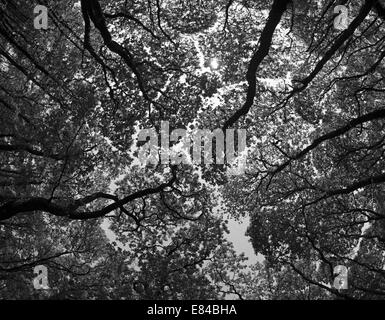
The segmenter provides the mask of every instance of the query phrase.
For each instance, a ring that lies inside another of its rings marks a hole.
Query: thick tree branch
[[[226,129],[230,127],[242,117],[248,113],[253,104],[256,93],[256,74],[257,70],[264,59],[268,55],[272,41],[273,34],[285,11],[290,0],[275,0],[270,11],[267,21],[260,38],[260,44],[258,49],[253,56],[250,62],[246,76],[248,86],[246,100],[243,106],[234,113],[224,124],[223,129]]]
[[[315,140],[307,147],[293,156],[288,160],[277,167],[272,173],[277,173],[281,171],[287,167],[293,160],[297,160],[303,157],[322,143],[326,141],[337,137],[342,135],[351,130],[358,125],[362,124],[366,122],[385,118],[385,109],[380,109],[375,111],[371,112],[352,120],[346,124],[346,125],[328,133],[323,135]]]
[[[330,196],[340,195],[344,194],[348,194],[357,190],[365,187],[370,185],[384,183],[385,181],[385,173],[383,174],[377,175],[372,177],[366,178],[362,180],[357,181],[350,185],[346,187],[329,191],[327,191],[327,195]]]
[[[93,219],[102,217],[115,210],[121,208],[128,203],[140,198],[161,192],[166,188],[171,186],[176,180],[176,169],[172,168],[172,177],[169,181],[154,188],[149,188],[138,191],[119,200],[116,196],[103,193],[97,193],[75,201],[69,205],[64,206],[54,203],[48,199],[39,197],[27,199],[20,199],[9,201],[0,206],[0,221],[8,219],[20,213],[38,211],[49,213],[56,216],[68,217],[69,219],[84,220]],[[81,207],[99,199],[108,199],[116,201],[101,209],[94,211],[76,211]]]
[[[113,40],[111,35],[107,27],[102,10],[98,1],[88,0],[82,0],[81,3],[82,11],[86,29],[85,39],[88,39],[89,35],[90,27],[90,20],[91,20],[100,33],[106,46],[113,52],[119,55],[125,62],[134,74],[137,80],[139,88],[143,95],[146,100],[151,101],[147,94],[143,81],[142,77],[138,70],[136,65],[133,60],[129,52],[123,47],[115,41]]]
[[[355,19],[351,22],[347,29],[342,32],[330,48],[325,54],[322,58],[317,64],[312,72],[303,80],[299,81],[302,85],[294,89],[291,93],[288,98],[289,100],[295,94],[300,92],[306,89],[311,82],[323,68],[325,65],[333,56],[342,45],[353,35],[355,31],[364,20],[370,12],[373,7],[375,0],[366,0],[359,13]]]

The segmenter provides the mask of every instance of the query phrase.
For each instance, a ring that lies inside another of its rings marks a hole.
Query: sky
[[[236,253],[240,254],[244,253],[247,258],[250,265],[263,260],[263,255],[256,255],[253,248],[248,236],[245,235],[247,229],[249,225],[249,219],[246,217],[239,221],[234,219],[227,215],[226,219],[228,223],[229,234],[227,235],[227,239],[233,243]],[[107,237],[110,241],[110,242],[114,241],[118,242],[115,235],[109,228],[110,222],[105,218],[102,224],[102,228],[105,232]],[[116,179],[111,182],[110,187],[110,191],[113,195],[118,188],[117,184],[122,178],[126,175],[121,175]],[[217,190],[214,194],[217,197],[221,197]],[[221,204],[216,208],[221,211]],[[218,212],[220,215],[224,212]],[[202,179],[201,183],[205,183]]]
[[[263,259],[263,255],[256,255],[253,248],[248,236],[245,235],[247,229],[249,225],[249,221],[246,217],[241,223],[233,219],[228,219],[229,223],[228,224],[229,230],[230,232],[228,236],[228,240],[232,242],[234,246],[235,251],[239,254],[244,253],[247,258],[249,259],[248,264],[255,264],[258,260],[260,263]]]
[[[228,240],[233,243],[235,251],[239,254],[244,253],[248,260],[248,264],[254,264],[255,262],[263,260],[263,256],[255,254],[251,243],[248,236],[245,235],[250,220],[246,217],[240,222],[228,216],[226,219],[228,220],[228,228],[230,232],[227,236]],[[220,62],[216,57],[212,57],[210,61],[210,68],[205,63],[209,57],[205,57],[205,49],[199,41],[199,37],[204,34],[195,34],[193,35],[186,35],[186,41],[194,43],[199,63],[198,67],[195,71],[196,75],[203,73],[219,72]],[[214,108],[222,103],[216,94],[214,97],[206,99],[203,104],[203,109],[207,107]],[[102,226],[111,242],[112,241],[116,241],[115,236],[108,227],[110,223],[104,222]],[[113,194],[116,190],[118,181],[126,175],[122,174],[119,178],[112,182],[109,189]],[[138,145],[134,142],[129,152],[132,158],[136,159],[135,154]],[[136,139],[141,128],[137,123],[135,129],[135,133],[132,140]],[[221,19],[218,19],[217,23],[209,30],[213,31],[215,30],[222,24]],[[226,209],[219,206],[217,209],[217,213],[222,216]],[[228,88],[222,88],[222,91],[230,90],[237,86],[242,84],[242,82]],[[277,85],[277,79],[266,79],[274,83],[268,83],[272,86]],[[216,190],[214,192],[215,196],[222,198],[222,195]],[[166,91],[169,84],[167,80],[162,91]],[[200,182],[204,185],[207,183],[200,178]],[[138,165],[138,161],[134,161],[131,165]],[[181,78],[180,80],[182,84],[185,80]],[[159,96],[154,99],[155,101],[161,97]],[[112,146],[111,141],[106,142]]]

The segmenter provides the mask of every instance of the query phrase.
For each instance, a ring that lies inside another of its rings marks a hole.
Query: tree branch
[[[275,174],[281,171],[289,165],[293,160],[297,160],[303,157],[322,143],[328,140],[335,138],[344,134],[352,129],[358,125],[362,124],[366,122],[375,120],[385,118],[385,109],[380,109],[366,114],[348,122],[346,125],[340,128],[323,135],[316,139],[307,147],[293,156],[288,160],[277,167],[272,173]]]
[[[172,177],[169,181],[154,188],[149,188],[138,191],[119,200],[116,196],[103,193],[96,193],[81,199],[77,200],[66,206],[62,206],[54,203],[48,199],[37,197],[24,200],[19,199],[10,201],[7,202],[0,207],[0,221],[8,219],[20,213],[27,212],[40,211],[52,214],[52,215],[66,217],[76,220],[85,220],[99,218],[104,216],[113,211],[122,207],[126,204],[140,198],[161,192],[166,188],[171,186],[176,180],[176,169],[172,167]],[[81,207],[98,199],[107,199],[114,200],[115,202],[101,209],[93,211],[76,211]]]
[[[272,41],[273,34],[282,17],[283,13],[286,11],[287,5],[292,0],[275,0],[272,6],[265,26],[260,37],[260,44],[258,49],[253,56],[250,62],[246,76],[248,86],[246,100],[243,106],[234,113],[225,123],[223,127],[224,130],[230,127],[242,117],[248,113],[253,104],[256,93],[256,74],[257,70],[264,59],[268,55]]]

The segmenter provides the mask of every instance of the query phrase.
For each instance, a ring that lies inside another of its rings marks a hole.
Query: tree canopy
[[[338,1],[272,0],[162,0],[134,1],[66,0],[62,1],[0,0],[0,299],[220,299],[229,297],[243,299],[382,299],[385,294],[385,156],[385,109],[383,105],[385,90],[385,2],[381,0]],[[143,165],[138,162],[138,131],[150,127],[160,132],[161,121],[168,121],[171,129],[247,129],[247,164],[245,174],[229,175],[227,165],[171,164]],[[227,238],[229,219],[251,222],[246,234],[256,252],[264,258],[251,265]],[[47,265],[50,290],[40,291],[33,289],[33,266]],[[34,8],[38,3],[48,8],[48,30],[33,28]],[[339,31],[333,25],[336,5],[346,5],[349,13],[347,28]],[[334,269],[339,265],[348,267],[348,290],[333,287]]]

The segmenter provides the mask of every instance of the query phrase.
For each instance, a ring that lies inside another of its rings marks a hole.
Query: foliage
[[[349,28],[341,32],[333,28],[335,1],[274,0],[270,1],[152,0],[146,1],[48,0],[38,2],[49,7],[49,30],[33,30],[33,11],[36,1],[1,1],[0,19],[0,299],[211,299],[232,297],[242,299],[380,299],[385,294],[384,269],[384,138],[384,30],[385,6],[381,0],[342,1],[350,10]],[[139,129],[153,127],[159,132],[161,121],[170,121],[170,130],[177,128],[247,128],[248,163],[245,175],[229,176],[223,165],[139,165],[137,137]],[[256,253],[264,255],[263,261],[252,264],[229,243],[226,216],[236,220],[251,219],[248,233]],[[48,266],[50,289],[42,293],[32,288],[33,267],[42,264]],[[333,289],[334,268],[337,264],[349,267],[349,290]],[[220,61],[217,70],[209,66],[212,57]]]

